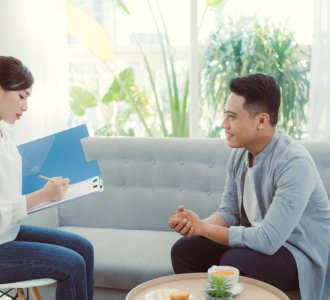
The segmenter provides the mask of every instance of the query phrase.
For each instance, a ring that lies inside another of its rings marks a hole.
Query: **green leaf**
[[[125,85],[129,92],[133,93],[136,89],[135,78],[134,73],[132,68],[127,68],[118,74],[119,79],[117,78],[114,79],[108,91],[104,96],[101,101],[105,104],[107,104],[113,101],[126,101],[128,100],[128,96],[126,92],[122,87],[119,81],[120,80]]]
[[[130,15],[130,11],[129,10],[125,4],[122,0],[112,0],[112,2],[116,3],[126,14]]]
[[[223,275],[218,275],[220,276],[212,276],[211,278],[205,286],[205,290],[207,294],[213,297],[217,297],[222,298],[231,297],[232,295],[231,290],[232,286],[229,282],[227,277]]]
[[[112,130],[112,126],[109,124],[107,124],[105,125],[100,128],[99,128],[95,131],[95,135],[98,136],[111,136],[113,135]]]
[[[214,6],[221,2],[223,0],[206,0],[207,4],[207,5],[212,6]]]
[[[131,128],[130,127],[127,133],[128,136],[135,136],[134,130]]]
[[[133,69],[130,67],[123,70],[123,71],[119,73],[119,78],[124,82],[125,82],[128,87],[135,85],[135,78]]]
[[[143,59],[146,68],[154,96],[156,104],[157,111],[160,119],[161,127],[164,136],[166,137],[169,135],[165,124],[163,112],[160,105],[160,100],[158,95],[158,91],[156,89],[155,81],[154,81],[150,66],[146,55],[145,54],[140,42],[138,36],[134,33],[136,41]]]
[[[71,86],[70,89],[70,99],[69,103],[70,107],[74,113],[78,116],[80,116],[84,115],[86,107],[87,108],[89,108],[94,107],[98,105],[98,102],[95,96],[89,91],[83,88],[75,86]]]

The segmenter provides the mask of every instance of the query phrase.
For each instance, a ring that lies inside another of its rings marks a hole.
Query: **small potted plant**
[[[219,275],[215,276],[212,276],[209,280],[209,281],[205,286],[206,300],[231,300],[233,295],[231,291],[232,286],[231,285],[228,281],[227,277],[223,275]]]

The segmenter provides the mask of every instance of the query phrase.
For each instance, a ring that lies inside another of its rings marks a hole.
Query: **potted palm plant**
[[[232,286],[231,285],[228,281],[227,277],[223,275],[219,275],[215,276],[212,276],[209,280],[207,284],[205,286],[206,300],[231,300],[233,295],[231,291]]]

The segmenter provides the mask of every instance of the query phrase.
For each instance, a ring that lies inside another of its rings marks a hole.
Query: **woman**
[[[43,278],[51,278],[57,280],[56,300],[88,300],[93,299],[94,278],[94,263],[93,248],[89,241],[79,236],[63,231],[33,226],[20,226],[20,221],[27,216],[27,209],[46,201],[57,201],[62,199],[69,186],[69,179],[60,177],[55,177],[48,181],[43,188],[27,195],[22,195],[22,160],[18,151],[13,142],[8,124],[14,124],[27,110],[27,99],[31,94],[34,79],[29,70],[18,60],[12,57],[0,56],[0,271],[0,283],[4,283]]]

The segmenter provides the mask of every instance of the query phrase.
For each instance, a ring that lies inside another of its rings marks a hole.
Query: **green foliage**
[[[137,36],[135,35],[136,40],[146,68],[152,89],[152,97],[146,92],[136,86],[135,82],[133,69],[127,68],[118,75],[114,73],[111,67],[106,63],[104,58],[109,56],[101,51],[92,51],[105,65],[108,70],[112,73],[114,79],[108,91],[102,99],[102,103],[109,106],[114,102],[125,102],[127,107],[124,112],[119,113],[124,115],[116,117],[116,124],[110,124],[114,120],[109,120],[107,124],[95,132],[101,134],[111,135],[115,133],[129,135],[133,134],[134,130],[131,128],[127,131],[123,129],[127,124],[131,118],[130,114],[138,116],[138,120],[142,123],[145,131],[148,136],[154,135],[150,128],[150,122],[157,127],[159,123],[161,133],[165,136],[189,136],[189,130],[188,107],[187,103],[188,99],[189,84],[188,71],[182,94],[180,95],[174,61],[166,25],[159,6],[157,0],[154,1],[157,7],[157,17],[148,0],[146,0],[149,5],[151,14],[153,18],[156,28],[162,55],[161,57],[163,64],[165,74],[167,89],[166,99],[160,99],[159,91],[155,83],[148,59]],[[81,93],[85,92],[84,98],[70,90],[71,99],[70,106],[77,116],[83,116],[86,108],[98,105],[93,94],[86,89],[81,89]],[[92,41],[87,40],[82,32],[79,32],[79,26],[72,26],[79,33],[71,36],[77,39],[88,48]],[[152,101],[157,114],[153,119],[158,118],[157,122],[148,120],[149,114],[149,110],[145,108],[146,103],[151,104]],[[122,0],[111,0],[120,7],[126,17],[130,15],[130,11]],[[168,101],[170,110],[170,122],[164,122],[168,114],[162,108],[162,100]],[[107,30],[100,24],[94,20],[96,31],[103,34]],[[84,14],[85,22],[91,22],[91,16]],[[72,14],[72,24],[75,25],[74,20],[75,14]],[[108,45],[110,41],[106,41]]]
[[[94,107],[98,105],[98,101],[93,93],[81,87],[74,86],[70,86],[70,101],[69,103],[70,107],[74,113],[78,116],[83,116],[85,113],[86,108],[89,108]]]
[[[118,5],[118,7],[122,9],[126,14],[130,15],[130,11],[129,10],[125,4],[122,0],[111,0],[114,2]]]
[[[120,73],[118,77],[114,79],[108,91],[104,96],[102,100],[103,103],[106,104],[110,103],[112,101],[127,101],[129,100],[128,93],[126,93],[126,89],[129,91],[129,93],[133,94],[137,91],[137,87],[135,83],[134,73],[132,68],[127,68],[121,72]],[[127,87],[125,89],[121,86],[120,81],[121,79],[122,83]]]
[[[242,18],[237,22],[230,21],[227,25],[222,25],[211,35],[201,62],[201,93],[203,101],[203,110],[210,125],[208,136],[215,136],[219,134],[219,129],[214,122],[220,115],[230,92],[229,83],[232,78],[239,76],[245,76],[258,72],[268,74],[276,79],[281,89],[282,95],[278,126],[295,138],[300,139],[306,130],[307,124],[306,111],[309,94],[309,86],[308,73],[310,69],[310,63],[309,58],[295,41],[293,33],[284,26],[270,25],[266,20],[263,25],[251,18]]]
[[[222,1],[220,0],[206,0],[207,4],[210,6],[214,6],[220,3]]]
[[[231,289],[231,285],[228,281],[227,277],[223,275],[220,275],[216,276],[212,276],[208,283],[207,283],[205,287],[205,291],[210,297],[225,298],[232,297]]]
[[[132,68],[126,68],[115,77],[110,86],[107,92],[101,99],[97,99],[95,95],[86,89],[79,87],[70,87],[70,107],[76,115],[81,117],[84,116],[87,108],[99,107],[105,118],[105,125],[97,129],[95,133],[97,135],[104,135],[108,136],[117,135],[134,136],[135,134],[134,130],[131,126],[126,129],[129,119],[138,113],[144,116],[141,118],[147,118],[151,115],[148,107],[151,101],[150,95],[144,90],[138,87],[135,81],[135,77]],[[120,113],[113,118],[106,114],[106,111],[110,111],[113,105],[120,106]]]
[[[135,133],[133,128],[129,128],[126,132],[123,128],[123,126],[114,126],[110,124],[106,124],[95,131],[95,135],[98,136],[135,136]]]
[[[153,1],[156,3],[159,18],[157,17],[151,5],[149,0],[147,0],[154,23],[157,30],[157,34],[162,55],[162,60],[165,74],[167,89],[167,95],[170,109],[171,127],[172,132],[168,129],[164,121],[165,117],[164,111],[161,108],[159,96],[159,91],[158,91],[153,77],[148,59],[137,36],[135,35],[136,40],[148,73],[149,80],[151,85],[159,119],[162,133],[164,137],[172,136],[177,137],[185,137],[189,136],[189,121],[188,116],[189,112],[187,103],[188,99],[189,85],[189,76],[187,72],[182,94],[180,96],[175,65],[170,42],[167,30],[166,24],[163,18],[162,13],[157,0]]]

